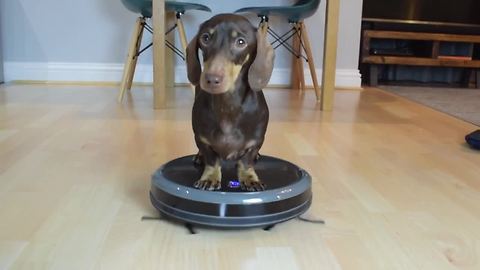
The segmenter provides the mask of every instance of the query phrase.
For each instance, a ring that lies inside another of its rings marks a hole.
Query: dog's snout
[[[206,75],[205,73],[205,78],[208,85],[212,86],[219,85],[223,82],[224,76],[223,74],[219,73],[207,73]]]

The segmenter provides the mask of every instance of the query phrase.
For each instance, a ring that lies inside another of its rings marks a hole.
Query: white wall
[[[120,80],[129,41],[136,15],[125,9],[119,0],[91,0],[75,1],[53,0],[0,0],[0,26],[6,80],[62,80],[85,81],[116,81]],[[337,69],[337,86],[360,87],[360,77],[357,66],[358,62],[361,10],[362,0],[341,0]],[[210,6],[213,14],[197,11],[188,12],[184,17],[188,39],[194,35],[200,23],[214,14],[233,11],[244,6],[260,5],[258,0],[225,1],[217,0],[204,0],[199,2]],[[310,36],[319,78],[321,75],[321,70],[323,47],[323,31],[325,2],[322,2],[318,12],[306,21]],[[288,84],[289,76],[290,56],[283,48],[277,51],[274,75],[271,84]],[[141,56],[135,81],[151,82],[151,53],[149,52]],[[177,59],[176,82],[186,82],[184,63]],[[284,30],[288,27],[287,23],[272,18],[272,25],[275,29]],[[278,5],[293,3],[288,0],[268,0],[260,3]],[[256,16],[250,16],[253,23],[258,24]],[[150,39],[149,35],[145,35],[147,44]]]

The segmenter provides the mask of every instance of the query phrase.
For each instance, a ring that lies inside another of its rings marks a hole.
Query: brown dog
[[[216,190],[221,188],[221,164],[223,160],[233,160],[237,162],[238,178],[244,191],[259,191],[265,188],[264,184],[259,179],[253,167],[256,158],[263,143],[268,123],[269,112],[262,90],[267,84],[272,73],[274,56],[273,49],[266,38],[266,26],[257,29],[244,17],[231,14],[220,14],[203,23],[200,27],[198,33],[190,43],[187,49],[187,61],[188,77],[191,83],[196,86],[195,100],[192,113],[192,123],[196,143],[199,149],[199,159],[204,165],[204,170],[201,178],[193,184],[197,188],[205,190]],[[200,49],[203,56],[203,71],[198,55]]]

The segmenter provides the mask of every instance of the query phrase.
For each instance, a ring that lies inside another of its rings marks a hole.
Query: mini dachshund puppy
[[[254,170],[254,164],[264,140],[269,118],[269,111],[262,90],[268,83],[273,69],[274,51],[266,37],[266,25],[261,26],[258,30],[244,17],[232,14],[221,14],[213,17],[201,25],[197,34],[188,45],[187,52],[187,71],[189,80],[195,87],[195,99],[192,112],[192,123],[196,144],[200,150],[197,157],[204,168],[203,173],[198,181],[194,182],[194,187],[204,190],[217,190],[221,188],[221,180],[222,176],[221,167],[222,161],[231,160],[236,161],[238,178],[242,189],[246,191],[260,191],[266,189]],[[203,64],[199,59],[199,49],[203,56]]]

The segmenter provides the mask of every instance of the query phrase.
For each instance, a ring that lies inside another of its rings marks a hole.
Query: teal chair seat
[[[189,10],[199,10],[204,11],[211,12],[211,9],[206,6],[201,4],[185,2],[169,1],[165,1],[165,7],[166,11],[169,11],[179,13],[184,13]],[[133,12],[143,14],[141,15],[149,19],[152,15],[152,0],[122,0],[122,2],[126,8]]]
[[[266,17],[275,16],[287,18],[289,22],[298,22],[313,15],[316,11],[320,3],[320,0],[298,0],[294,5],[290,6],[270,6],[248,7],[242,8],[234,12],[237,13],[254,13],[261,17]]]

